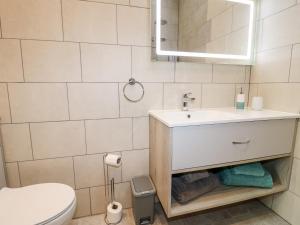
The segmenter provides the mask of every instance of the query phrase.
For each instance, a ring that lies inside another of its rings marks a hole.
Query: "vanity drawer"
[[[291,153],[292,152],[295,123],[296,119],[286,119],[284,120],[275,120],[248,122],[233,123],[209,125],[204,125],[184,127],[175,127],[172,131],[172,170],[178,170],[226,163],[272,156]]]

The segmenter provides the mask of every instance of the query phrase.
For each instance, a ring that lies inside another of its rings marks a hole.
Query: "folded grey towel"
[[[197,181],[201,179],[209,177],[209,173],[206,171],[200,171],[202,172],[197,172],[184,174],[179,177],[181,178],[183,182],[190,183]]]
[[[213,174],[210,174],[209,177],[201,179],[197,181],[192,183],[186,183],[181,181],[183,180],[179,177],[173,177],[172,180],[172,195],[176,201],[182,204],[188,203],[188,202],[197,198],[202,195],[211,191],[218,187],[220,183],[217,175]]]

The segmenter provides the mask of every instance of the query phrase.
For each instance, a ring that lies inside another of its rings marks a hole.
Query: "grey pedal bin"
[[[141,225],[152,224],[154,221],[154,205],[155,195],[156,191],[151,179],[149,176],[139,176],[141,177],[136,177],[131,180],[132,197],[133,207],[133,212],[135,219],[136,225]]]

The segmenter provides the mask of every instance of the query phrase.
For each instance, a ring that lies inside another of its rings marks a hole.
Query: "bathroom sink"
[[[241,122],[263,120],[275,119],[294,118],[299,118],[299,114],[288,113],[284,112],[274,111],[268,110],[256,111],[248,109],[242,110],[237,110],[234,108],[216,108],[214,109],[194,109],[189,111],[173,110],[154,110],[149,112],[149,114],[163,123],[169,127],[186,126],[198,125],[209,124],[228,123],[233,122]]]

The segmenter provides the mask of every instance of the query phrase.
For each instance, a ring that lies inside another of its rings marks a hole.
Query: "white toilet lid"
[[[75,194],[74,190],[70,187],[66,185],[62,184],[50,183],[45,184],[40,184],[18,188],[4,188],[0,190],[0,224],[11,225],[33,225],[40,224],[44,222],[55,218],[61,214],[70,207],[75,200]]]

